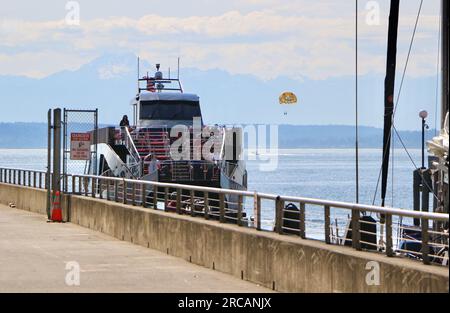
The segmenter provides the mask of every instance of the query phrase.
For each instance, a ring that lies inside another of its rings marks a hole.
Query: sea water
[[[247,161],[248,181],[248,190],[281,195],[298,196],[348,202],[355,202],[356,196],[355,151],[351,149],[279,149],[276,158],[276,166],[270,171],[264,171],[261,165],[267,163],[266,159],[275,156],[260,154],[251,156]],[[395,150],[391,162],[391,167],[389,174],[387,197],[386,203],[390,206],[406,209],[413,209],[413,172],[416,166],[421,164],[421,151],[417,149],[410,149],[407,154],[404,150]],[[361,149],[359,153],[359,202],[365,204],[379,204],[381,182],[377,188],[380,171],[382,155],[381,149]],[[47,157],[45,149],[0,149],[0,167],[6,167],[41,170],[45,170]],[[307,208],[307,231],[313,238],[323,233],[323,210],[319,207]],[[262,213],[263,227],[272,228],[275,213],[273,203],[264,202],[262,206]],[[339,219],[339,223],[345,222],[349,210],[332,210],[332,219]],[[246,201],[246,210],[249,215],[253,215],[252,202]]]

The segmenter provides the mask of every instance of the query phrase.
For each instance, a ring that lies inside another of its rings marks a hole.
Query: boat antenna
[[[180,57],[178,57],[178,63],[177,61],[178,65],[177,78],[179,81],[180,77]]]
[[[138,90],[138,94],[140,90],[139,91],[140,87],[139,85],[140,73],[140,59],[138,55],[137,60],[137,75],[138,81],[137,79]]]

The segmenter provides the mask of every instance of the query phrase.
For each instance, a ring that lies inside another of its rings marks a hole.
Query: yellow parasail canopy
[[[293,105],[297,103],[297,99],[296,95],[292,92],[283,92],[279,97],[279,103],[282,105]]]

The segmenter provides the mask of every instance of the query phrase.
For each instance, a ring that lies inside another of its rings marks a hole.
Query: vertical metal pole
[[[254,198],[254,202],[256,214],[256,228],[257,230],[261,230],[261,199],[257,193],[255,191]]]
[[[57,191],[61,191],[61,132],[61,109],[58,108],[54,110],[53,121],[53,175],[52,184],[53,196]]]
[[[279,196],[278,196],[275,201],[276,218],[275,225],[275,231],[280,234],[284,233],[283,232],[283,216],[284,200],[283,202]]]
[[[358,108],[358,10],[358,0],[355,0],[355,163],[356,169],[355,167],[356,183],[356,203],[359,203],[359,136],[358,113],[359,115]]]
[[[49,220],[50,219],[51,197],[50,176],[51,174],[51,146],[52,124],[52,111],[50,108],[48,111],[48,128],[47,149],[47,172],[45,178],[45,185],[47,189],[46,210],[47,214]]]
[[[243,197],[244,196],[240,195],[238,197],[238,207],[237,218],[237,222],[238,226],[242,226],[243,206]]]
[[[190,192],[190,196],[191,212],[191,216],[195,216],[194,200],[194,195],[195,195],[193,190],[191,190]]]
[[[393,248],[392,229],[392,215],[390,214],[386,214],[385,219],[386,243],[386,254],[388,257],[392,257],[393,255]]]
[[[421,218],[422,241],[422,248],[421,248],[423,263],[427,265],[430,264],[429,253],[429,246],[428,244],[429,240],[428,223],[428,219],[423,218],[422,220]]]
[[[225,195],[222,193],[220,193],[219,196],[219,203],[220,217],[219,219],[221,223],[224,223],[225,221]]]
[[[181,214],[181,208],[182,190],[179,188],[177,188],[176,195],[176,212],[177,214]]]
[[[142,206],[142,207],[146,208],[147,207],[146,198],[147,194],[146,193],[147,188],[146,187],[147,185],[143,183],[142,182],[141,188],[142,188],[141,192],[142,202],[141,200]]]
[[[300,237],[304,239],[306,238],[305,225],[305,203],[300,203],[300,207],[299,218],[300,219],[299,224],[300,231],[299,233]]]
[[[169,189],[168,187],[164,187],[164,211],[167,211],[167,206],[169,201],[168,196],[169,198]]]
[[[444,128],[445,116],[449,109],[449,98],[450,84],[449,65],[450,61],[449,50],[450,40],[449,42],[450,24],[450,4],[448,0],[442,0],[442,19],[441,17],[442,25],[441,27],[442,31],[441,35],[442,49],[441,55],[442,57],[442,92],[441,115],[441,128]]]
[[[209,220],[209,196],[207,191],[205,191],[204,194],[204,215],[205,219]]]
[[[153,188],[153,209],[157,209],[158,193],[158,186],[154,185]],[[178,194],[177,195],[177,203],[178,201]],[[178,208],[178,203],[177,206]],[[178,191],[176,192],[178,193]]]
[[[332,243],[331,242],[330,234],[331,235],[330,229],[331,225],[330,220],[330,208],[329,206],[325,206],[324,209],[324,213],[325,223],[324,228],[325,226],[325,242],[328,244]]]
[[[135,198],[136,196],[136,184],[134,181],[132,184],[132,205],[135,206],[136,204]]]
[[[425,167],[425,124],[426,126],[424,117],[423,119],[422,117],[422,143],[421,141],[422,147],[421,153],[422,161],[422,169],[426,168]]]
[[[361,250],[360,239],[360,212],[357,210],[352,210],[352,247],[357,250]]]

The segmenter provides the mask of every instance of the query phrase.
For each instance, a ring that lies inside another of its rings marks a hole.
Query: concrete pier
[[[219,272],[189,263],[184,260],[150,249],[139,246],[69,223],[62,224],[46,222],[45,216],[0,205],[0,292],[227,292],[270,292],[270,290]],[[70,275],[71,267],[66,270],[66,263],[76,261],[80,267],[80,286],[67,286],[66,275]]]
[[[302,239],[297,236],[282,235],[199,218],[82,196],[66,195],[63,200],[64,214],[69,223],[55,226],[69,229],[76,224],[96,232],[90,234],[106,235],[117,238],[111,246],[100,247],[92,243],[93,253],[98,253],[102,266],[108,269],[108,264],[125,264],[110,258],[102,258],[113,246],[126,244],[133,249],[151,249],[176,257],[187,265],[197,264],[207,269],[229,274],[241,283],[241,279],[266,287],[266,291],[273,290],[285,292],[414,292],[418,293],[435,292],[449,292],[449,273],[447,267],[423,264],[407,258],[391,257],[378,253],[355,250],[349,247],[327,244],[323,242]],[[45,214],[45,190],[0,183],[0,204],[14,203],[18,209]],[[17,250],[7,252],[5,258],[11,257],[20,259],[21,251],[26,254],[32,247],[24,246],[20,249],[20,244],[27,242],[17,239]],[[168,291],[167,286],[172,276],[168,275],[159,279],[154,291]],[[62,261],[70,261],[85,243],[76,242],[69,247],[71,257]],[[200,283],[188,291],[214,291],[214,288],[206,288]],[[138,286],[141,282],[137,271],[135,276],[137,280],[129,279],[129,286]],[[51,229],[56,225],[43,223],[46,217],[42,216],[41,222],[43,229]],[[164,259],[156,260],[153,266],[162,266]],[[126,260],[127,252],[116,250]],[[243,291],[230,285],[228,290]],[[174,283],[173,288],[179,288],[184,285]],[[3,234],[4,223],[0,223],[0,230]],[[180,276],[186,278],[182,273],[186,269],[180,269]],[[41,262],[51,262],[42,257]],[[40,275],[36,274],[36,285]],[[9,245],[7,238],[4,245]],[[30,241],[33,236],[29,233]]]

